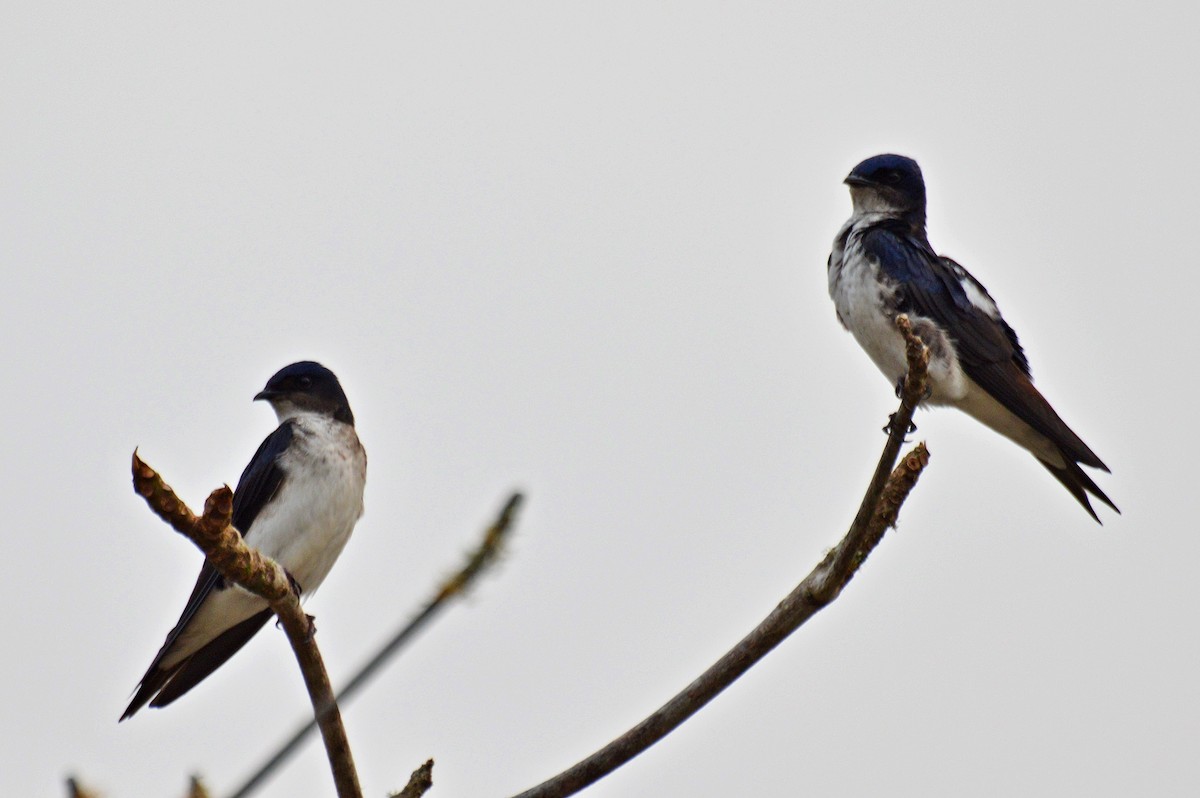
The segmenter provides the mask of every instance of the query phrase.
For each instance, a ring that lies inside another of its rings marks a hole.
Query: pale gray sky
[[[112,798],[178,795],[197,770],[219,794],[238,784],[305,712],[306,697],[282,633],[271,628],[178,705],[115,722],[191,588],[200,554],[150,515],[128,484],[134,446],[193,504],[238,474],[274,422],[270,408],[249,401],[278,367],[316,358],[340,374],[371,458],[364,520],[310,609],[336,682],[345,678],[454,566],[511,487],[530,494],[517,539],[502,568],[345,711],[366,794],[380,796],[433,755],[437,796],[502,796],[534,784],[590,752],[667,699],[767,613],[846,528],[882,443],[892,390],[835,320],[825,283],[825,254],[851,206],[841,179],[859,159],[886,150],[915,156],[927,174],[931,241],[977,274],[1022,336],[1041,390],[1114,471],[1099,482],[1125,512],[1098,527],[1028,454],[951,410],[917,417],[934,459],[891,535],[843,598],[674,735],[590,791],[589,796],[750,795],[1194,795],[1200,787],[1200,592],[1192,479],[1195,426],[1196,187],[1200,181],[1195,8],[1181,4],[946,3],[764,4],[203,4],[37,2],[0,8],[0,259],[6,274],[0,341],[5,556],[0,777],[5,795],[57,796],[69,771]],[[329,796],[323,756],[315,743],[264,794]]]

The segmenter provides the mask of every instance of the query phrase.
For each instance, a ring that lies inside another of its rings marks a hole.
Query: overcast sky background
[[[344,710],[366,794],[380,797],[433,755],[437,796],[504,796],[537,783],[592,751],[663,703],[759,621],[845,531],[882,445],[893,390],[837,323],[826,292],[825,255],[851,204],[841,178],[862,158],[889,150],[917,157],[927,176],[931,241],[977,274],[1023,339],[1040,389],[1114,472],[1097,480],[1123,510],[1099,527],[1026,452],[951,410],[917,417],[933,460],[892,532],[843,597],[672,736],[588,792],[590,796],[751,795],[1195,795],[1200,786],[1200,594],[1195,503],[1198,108],[1195,7],[1184,4],[947,3],[765,4],[203,4],[35,2],[0,8],[0,258],[6,273],[0,329],[4,534],[1,781],[5,795],[58,796],[68,772],[112,798],[180,795],[193,771],[222,795],[248,775],[306,712],[307,698],[283,634],[272,627],[176,706],[115,722],[190,591],[201,556],[153,516],[129,488],[129,456],[136,445],[192,505],[238,474],[275,423],[269,407],[249,401],[276,369],[315,358],[341,376],[370,456],[365,515],[338,566],[309,605],[335,684],[343,681],[459,562],[511,488],[529,493],[516,540],[502,566]],[[315,740],[264,795],[331,796],[324,754]]]

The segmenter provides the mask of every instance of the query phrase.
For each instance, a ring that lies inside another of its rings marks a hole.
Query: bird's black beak
[[[858,187],[870,185],[871,181],[852,173],[843,180],[844,184],[851,186]]]
[[[263,400],[270,400],[280,395],[277,391],[269,389],[264,389],[254,396],[253,401]]]

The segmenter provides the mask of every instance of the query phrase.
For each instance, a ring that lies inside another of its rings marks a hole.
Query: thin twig
[[[521,493],[514,493],[509,498],[493,523],[485,532],[481,543],[469,556],[465,565],[438,588],[434,596],[418,614],[392,637],[347,683],[336,696],[336,701],[342,705],[419,630],[446,607],[449,599],[463,594],[478,576],[499,558],[507,535],[514,525],[516,514],[523,500]],[[312,730],[318,721],[319,716],[298,727],[291,737],[232,794],[229,798],[247,798],[280,766],[289,758]]]
[[[915,409],[926,393],[929,350],[913,331],[907,314],[900,314],[895,323],[905,341],[908,370],[903,384],[900,408],[890,417],[888,439],[854,521],[845,538],[826,560],[828,566],[824,573],[830,578],[819,579],[811,597],[823,605],[833,601],[882,536],[886,527],[872,522],[891,471],[910,427]]]
[[[133,457],[133,487],[157,515],[199,547],[221,576],[265,599],[283,626],[301,669],[316,716],[321,718],[320,726],[339,798],[361,798],[362,794],[345,731],[313,632],[311,622],[302,609],[287,574],[281,566],[245,544],[239,532],[230,525],[233,492],[226,486],[213,491],[206,502],[203,516],[197,517],[151,467],[141,460],[135,450]]]
[[[430,759],[411,773],[409,782],[400,792],[392,794],[389,798],[421,798],[432,786],[432,770],[434,761]]]
[[[516,798],[562,798],[578,792],[637,756],[686,720],[754,665],[790,634],[837,597],[890,525],[894,525],[899,509],[929,459],[924,444],[918,444],[893,472],[892,468],[916,407],[925,392],[928,352],[911,331],[907,317],[901,316],[896,322],[907,342],[908,369],[899,410],[893,417],[884,451],[859,511],[846,536],[800,584],[758,626],[696,680],[642,722],[600,750],[547,781],[519,794]]]

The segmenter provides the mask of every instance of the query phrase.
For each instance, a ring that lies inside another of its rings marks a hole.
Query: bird
[[[278,427],[263,441],[241,475],[233,495],[232,524],[252,547],[281,564],[300,593],[311,594],[321,584],[343,549],[362,513],[367,458],[356,432],[354,417],[340,382],[333,372],[316,362],[302,361],[287,366],[275,373],[254,399],[268,401],[278,417]],[[223,579],[206,559],[183,611],[142,678],[120,720],[128,719],[148,703],[153,708],[165,707],[184,695],[236,653],[263,627],[273,614],[265,600]]]
[[[960,264],[935,252],[926,235],[926,193],[922,171],[914,159],[894,154],[881,154],[862,161],[846,177],[854,211],[836,235],[827,263],[829,293],[835,305],[837,318],[891,382],[899,386],[907,370],[904,341],[894,322],[899,314],[908,314],[913,330],[929,349],[928,388],[922,405],[954,406],[1029,451],[1068,490],[1097,523],[1101,523],[1088,495],[1121,512],[1081,466],[1110,470],[1058,414],[1034,385],[1030,365],[1016,334],[985,287]]]

